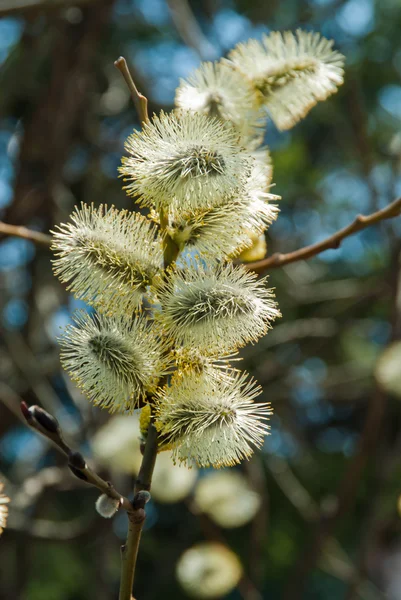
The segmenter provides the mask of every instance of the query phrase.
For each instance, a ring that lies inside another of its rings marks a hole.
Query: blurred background
[[[136,596],[142,600],[199,598],[311,600],[401,600],[401,341],[400,219],[384,222],[344,241],[339,249],[269,272],[283,316],[264,340],[244,350],[242,367],[250,370],[263,386],[263,400],[273,402],[272,431],[261,451],[240,468],[211,472],[174,468],[167,453],[160,455],[137,568]],[[113,0],[0,0],[0,220],[44,232],[68,218],[75,203],[106,203],[133,209],[117,176],[124,140],[139,122],[122,77],[112,64],[121,55],[126,56],[138,87],[149,99],[151,112],[171,109],[179,77],[185,77],[204,60],[218,59],[239,42],[272,30],[313,29],[332,39],[347,59],[345,84],[338,94],[314,108],[304,121],[289,132],[279,133],[270,122],[265,136],[273,157],[275,193],[282,195],[280,218],[268,231],[268,252],[287,252],[317,241],[351,222],[356,214],[373,212],[401,195],[401,10],[400,0]],[[11,499],[8,526],[0,541],[0,599],[32,600],[115,600],[119,592],[119,547],[126,534],[126,517],[120,513],[111,521],[102,520],[93,508],[99,493],[71,476],[61,455],[20,420],[19,400],[42,405],[59,419],[70,444],[84,453],[123,492],[129,495],[139,463],[137,417],[113,417],[90,406],[60,368],[56,336],[81,304],[72,298],[52,274],[49,249],[20,238],[0,237],[0,476]]]

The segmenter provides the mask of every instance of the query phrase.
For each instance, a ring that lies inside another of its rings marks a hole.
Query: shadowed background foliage
[[[239,42],[272,30],[313,29],[332,39],[347,59],[345,83],[338,94],[313,109],[306,119],[289,132],[279,133],[270,122],[265,136],[273,157],[275,192],[282,196],[280,217],[267,233],[268,252],[287,252],[320,240],[349,223],[359,213],[374,212],[401,195],[401,4],[396,0],[288,0],[266,2],[231,0],[0,0],[0,220],[45,232],[68,217],[74,205],[82,201],[134,208],[117,176],[125,138],[139,123],[127,89],[113,62],[120,54],[126,56],[138,87],[149,99],[150,113],[171,109],[176,86],[203,60],[216,60]],[[386,373],[377,383],[377,360],[392,343],[395,378],[401,373],[401,353],[393,343],[401,337],[400,219],[374,226],[313,259],[272,270],[269,277],[284,316],[264,339],[243,351],[243,365],[263,384],[263,399],[273,403],[272,431],[262,451],[239,469],[259,496],[259,507],[252,521],[233,529],[222,528],[209,516],[198,516],[193,485],[179,502],[152,500],[140,551],[136,593],[140,599],[187,598],[175,579],[175,564],[181,553],[199,540],[219,540],[230,546],[242,560],[245,576],[227,598],[301,600],[401,599],[401,523],[397,501],[401,492],[401,385]],[[60,369],[56,337],[80,303],[72,298],[52,274],[49,250],[24,239],[0,238],[0,470],[11,499],[9,525],[0,542],[0,598],[30,600],[112,600],[118,595],[119,546],[125,535],[125,515],[119,515],[110,523],[93,511],[97,493],[71,476],[58,452],[20,422],[18,400],[40,404],[59,419],[68,438],[128,495],[133,483],[132,442],[117,426],[113,438],[122,440],[117,460],[102,462],[101,455],[116,451],[105,438],[98,438],[110,419],[107,413],[92,408]],[[386,353],[379,364],[389,362]]]

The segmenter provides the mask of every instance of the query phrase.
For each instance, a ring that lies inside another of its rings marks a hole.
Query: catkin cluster
[[[61,356],[64,367],[93,402],[113,412],[143,408],[145,421],[152,418],[160,434],[160,445],[173,448],[175,456],[182,462],[215,467],[232,465],[251,455],[255,447],[260,447],[267,432],[271,405],[254,401],[262,390],[248,375],[231,366],[238,349],[264,335],[280,313],[265,279],[260,279],[233,260],[251,248],[252,258],[264,251],[264,232],[278,215],[277,197],[271,193],[272,168],[268,148],[262,146],[268,115],[279,129],[287,129],[304,117],[314,104],[335,92],[343,77],[343,57],[332,49],[332,43],[315,33],[272,33],[260,42],[252,40],[233,49],[227,58],[215,63],[205,63],[177,88],[175,109],[148,120],[128,138],[120,172],[127,192],[148,214],[83,204],[73,212],[70,223],[59,226],[53,236],[54,271],[76,296],[95,308],[95,312],[78,314],[61,338]]]

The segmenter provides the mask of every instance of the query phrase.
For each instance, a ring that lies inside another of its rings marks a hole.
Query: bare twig
[[[102,493],[114,499],[119,501],[121,507],[131,514],[135,511],[132,504],[127,498],[123,496],[113,487],[111,483],[104,480],[94,471],[89,466],[79,452],[74,452],[65,441],[58,422],[52,415],[35,405],[28,407],[26,403],[22,401],[21,406],[21,411],[28,425],[43,435],[55,444],[68,457],[68,465],[73,474],[80,479],[91,485],[98,488]]]
[[[151,479],[157,452],[157,432],[151,424],[148,438],[149,442],[145,448],[144,458],[141,466],[142,480],[136,487],[133,502],[118,492],[111,483],[104,480],[88,465],[81,454],[72,450],[65,441],[58,422],[54,417],[36,405],[28,407],[25,402],[21,402],[21,411],[28,425],[43,435],[55,444],[68,457],[68,465],[72,473],[79,479],[99,489],[102,493],[119,502],[119,507],[127,511],[129,522],[127,541],[121,548],[122,565],[121,570],[121,583],[119,600],[131,600],[134,574],[140,539],[143,526],[146,516],[144,508],[151,495],[143,489],[150,488]]]
[[[135,569],[142,529],[145,521],[146,516],[145,511],[143,506],[132,519],[130,518],[126,544],[121,547],[121,579],[119,600],[131,600],[131,594],[134,581]],[[134,507],[135,505],[135,498],[139,499],[151,489],[151,482],[157,455],[158,443],[158,434],[156,429],[152,423],[151,423],[148,429],[144,451],[143,458],[135,485]],[[170,263],[166,257],[168,251],[166,248],[165,253],[166,269]]]
[[[147,98],[138,91],[130,73],[127,63],[125,58],[121,56],[114,63],[115,67],[120,71],[130,91],[132,99],[136,108],[139,117],[142,124],[149,120],[148,113],[148,102]]]
[[[40,232],[34,231],[22,226],[18,226],[7,224],[3,222],[0,222],[0,233],[11,236],[13,236],[29,240],[37,244],[49,247],[51,242],[51,236],[44,234]]]
[[[328,249],[335,249],[339,247],[343,239],[381,221],[401,215],[401,199],[400,197],[386,207],[369,215],[358,215],[352,223],[320,242],[316,243],[286,254],[276,253],[269,257],[262,260],[245,264],[246,268],[259,273],[271,269],[283,266],[287,264],[302,260],[308,259]]]
[[[134,580],[135,570],[142,530],[146,517],[144,506],[140,500],[140,505],[134,518],[130,519],[126,543],[121,548],[121,576],[119,600],[131,600],[131,596]],[[150,424],[145,445],[143,458],[138,476],[135,485],[135,490],[134,503],[136,498],[140,498],[144,491],[147,492],[151,487],[151,482],[157,454],[158,438],[157,431],[154,426]]]

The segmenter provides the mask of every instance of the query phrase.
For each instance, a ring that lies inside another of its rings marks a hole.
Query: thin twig
[[[121,56],[114,63],[115,67],[120,71],[130,91],[132,99],[136,108],[139,117],[142,125],[148,121],[149,121],[148,112],[148,101],[146,97],[138,91],[130,73],[127,63],[125,58]]]
[[[401,198],[398,198],[386,207],[369,215],[358,215],[352,223],[320,242],[316,243],[286,254],[276,253],[269,257],[252,263],[248,263],[245,265],[247,269],[260,273],[267,270],[283,266],[290,263],[308,259],[328,249],[335,249],[339,247],[343,239],[381,221],[401,215]]]
[[[11,236],[13,236],[29,240],[37,244],[49,247],[51,243],[51,236],[36,231],[30,230],[28,228],[21,226],[10,225],[0,221],[0,233]]]
[[[28,407],[25,402],[21,402],[21,411],[28,425],[37,431],[55,444],[65,455],[68,459],[68,465],[73,474],[80,479],[97,488],[103,493],[111,498],[119,501],[120,507],[124,508],[129,514],[134,512],[134,508],[131,502],[117,491],[111,483],[104,480],[90,467],[79,452],[74,452],[65,441],[58,422],[52,415],[35,405]]]
[[[126,543],[121,546],[121,576],[120,583],[119,600],[131,600],[134,581],[135,571],[142,529],[146,518],[146,514],[144,508],[144,502],[135,507],[135,512],[129,516],[129,522]],[[158,443],[157,438],[157,432],[154,426],[150,424],[145,445],[143,457],[139,473],[135,485],[134,494],[135,492],[134,500],[140,496],[141,492],[150,490],[152,477],[156,459]],[[125,57],[121,57],[114,62],[114,66],[121,72],[128,87],[142,125],[149,121],[148,112],[148,99],[138,91],[130,72]]]
[[[129,518],[129,523],[126,543],[121,548],[121,575],[119,600],[131,600],[131,595],[134,582],[135,570],[142,531],[146,516],[145,512],[142,508]],[[147,435],[143,457],[139,472],[134,488],[135,498],[141,491],[149,491],[151,487],[151,482],[157,454],[158,440],[158,436],[156,428],[150,423]]]

